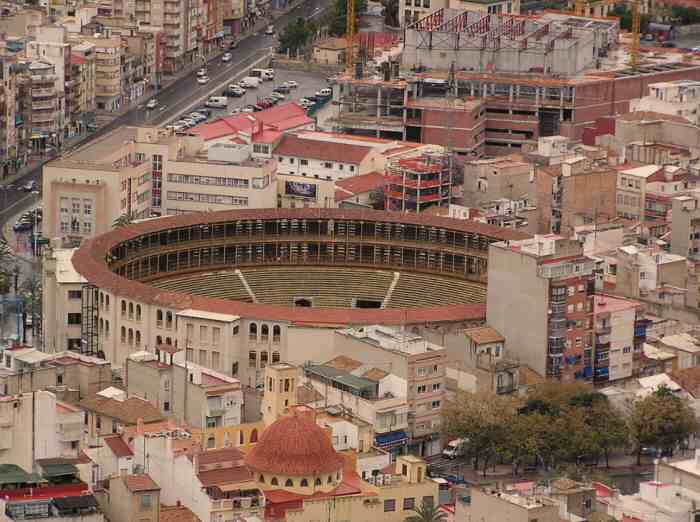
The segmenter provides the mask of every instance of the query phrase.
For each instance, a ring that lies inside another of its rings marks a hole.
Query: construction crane
[[[632,21],[631,36],[632,40],[630,46],[630,60],[629,64],[633,69],[637,68],[639,61],[640,37],[641,15],[641,8],[640,4],[641,0],[624,0],[624,3],[631,5],[632,15]],[[616,5],[618,3],[623,3],[616,0],[603,0],[599,1],[581,0],[575,0],[574,11],[577,16],[585,16],[587,7]]]
[[[346,45],[346,61],[347,71],[350,75],[354,74],[353,70],[354,58],[354,47],[355,25],[355,0],[346,0]]]

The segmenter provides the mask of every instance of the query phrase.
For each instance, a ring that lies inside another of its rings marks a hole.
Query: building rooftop
[[[202,522],[189,508],[180,505],[172,506],[160,505],[160,515],[159,522]]]
[[[138,492],[160,490],[160,488],[156,482],[147,474],[136,474],[132,475],[127,475],[122,478],[128,490],[133,493]]]
[[[422,337],[405,331],[395,330],[389,327],[380,325],[372,325],[360,328],[353,328],[337,330],[337,333],[356,338],[385,349],[412,355],[434,351],[444,350],[443,347],[429,342]]]
[[[102,439],[106,446],[110,448],[115,457],[120,458],[133,456],[133,452],[132,450],[120,435],[114,434],[116,435],[109,435],[102,438]]]
[[[482,327],[477,327],[464,330],[464,335],[477,344],[483,344],[504,342],[505,338],[495,329],[491,327],[486,326]]]
[[[700,341],[696,338],[686,333],[677,334],[663,337],[659,341],[663,346],[686,352],[693,353],[700,352]]]
[[[56,266],[55,275],[57,283],[68,284],[83,284],[87,282],[85,278],[80,275],[74,268],[72,262],[72,257],[76,249],[53,249],[53,255],[56,261]]]
[[[639,302],[631,299],[621,298],[620,297],[600,294],[594,294],[594,304],[595,314],[617,312],[632,309],[637,309],[643,306]]]
[[[130,397],[124,400],[120,400],[113,398],[94,395],[94,396],[83,400],[78,404],[81,408],[106,417],[114,419],[124,424],[131,425],[137,424],[139,420],[148,423],[163,420],[163,417],[159,410],[146,400],[136,397]]]
[[[310,158],[322,161],[333,161],[359,165],[372,151],[372,147],[368,146],[336,142],[334,141],[323,141],[321,142],[303,134],[285,134],[277,146],[274,150],[274,154],[278,156],[288,156],[300,158]]]
[[[386,183],[386,176],[381,172],[373,171],[365,174],[350,177],[340,180],[335,183],[336,188],[335,197],[335,201],[343,201],[351,198],[359,194],[364,194],[384,187]]]
[[[324,363],[323,366],[330,367],[341,371],[345,371],[350,372],[359,368],[364,364],[351,358],[344,355],[340,355]]]

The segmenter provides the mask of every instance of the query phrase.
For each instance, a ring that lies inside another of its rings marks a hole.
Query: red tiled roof
[[[221,118],[209,123],[204,123],[193,128],[190,132],[199,135],[206,141],[223,137],[243,131],[249,133],[253,133],[255,138],[261,131],[265,137],[265,131],[276,131],[281,132],[312,124],[313,120],[307,116],[304,109],[295,102],[291,102],[264,110],[257,113],[241,113]]]
[[[127,488],[132,492],[159,490],[161,489],[150,476],[146,474],[141,474],[137,475],[128,475],[122,478]]]
[[[120,435],[109,435],[102,438],[104,443],[108,446],[114,455],[119,458],[133,456],[133,452],[127,444]]]
[[[215,470],[202,471],[198,473],[198,477],[201,483],[204,487],[243,482],[250,480],[253,478],[251,471],[246,466],[240,466],[238,467],[217,469]]]
[[[161,421],[163,417],[159,410],[149,402],[138,397],[130,397],[122,401],[116,399],[94,395],[93,397],[82,400],[79,404],[81,408],[119,421],[124,424],[136,424],[139,418],[145,423]]]
[[[197,455],[199,467],[217,463],[242,461],[244,457],[242,453],[236,448],[230,447],[232,448],[213,449],[202,452]]]
[[[190,509],[184,506],[168,506],[160,504],[160,516],[158,522],[202,522]]]
[[[310,139],[302,134],[286,134],[274,150],[274,155],[285,156],[289,156],[301,158],[311,158],[324,161],[340,161],[347,163],[359,165],[364,158],[373,150],[368,146],[342,143],[330,141]]]
[[[337,190],[335,194],[336,201],[341,201],[353,197],[354,195],[366,193],[376,189],[381,188],[386,184],[386,178],[382,172],[373,171],[366,174],[350,177],[336,182],[336,187],[339,187],[343,190]]]
[[[317,424],[311,416],[294,414],[279,419],[266,428],[259,441],[246,457],[246,464],[253,470],[287,475],[298,476],[336,472],[343,468],[344,460],[334,449],[327,432]]]
[[[531,237],[521,232],[466,220],[457,220],[436,216],[357,209],[287,209],[271,208],[248,210],[232,210],[185,214],[146,221],[115,229],[99,236],[85,240],[71,258],[76,271],[92,283],[107,291],[120,295],[127,295],[131,298],[180,310],[191,308],[199,310],[272,320],[287,321],[298,324],[340,325],[355,324],[398,324],[432,322],[450,322],[485,318],[485,304],[473,304],[411,309],[359,309],[327,308],[320,315],[317,309],[258,304],[172,292],[166,292],[149,285],[121,277],[111,271],[105,261],[108,251],[124,241],[146,234],[169,229],[247,219],[335,219],[340,220],[345,219],[369,222],[386,222],[432,226],[462,232],[481,234],[497,240],[516,240]]]

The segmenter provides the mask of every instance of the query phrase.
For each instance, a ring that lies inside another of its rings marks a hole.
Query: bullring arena
[[[344,209],[267,209],[190,214],[145,221],[115,230],[84,242],[71,258],[76,271],[86,279],[89,292],[83,292],[83,345],[88,352],[102,352],[117,368],[131,351],[162,346],[203,349],[216,349],[219,368],[238,377],[245,383],[256,383],[265,364],[281,360],[299,364],[325,356],[323,344],[331,342],[334,329],[380,323],[405,326],[428,338],[478,323],[484,320],[488,247],[491,242],[525,237],[519,232],[472,222],[431,216]],[[213,322],[230,325],[231,334],[215,347],[196,342],[193,325]],[[293,346],[304,346],[304,358],[294,353]]]

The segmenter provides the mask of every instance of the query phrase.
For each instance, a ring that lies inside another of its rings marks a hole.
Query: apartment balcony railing
[[[34,110],[49,109],[55,109],[56,107],[56,101],[55,99],[51,99],[49,100],[37,101],[33,101],[32,104],[32,109]]]
[[[54,96],[55,94],[55,89],[53,88],[33,88],[32,87],[31,92],[32,97],[41,97]]]

